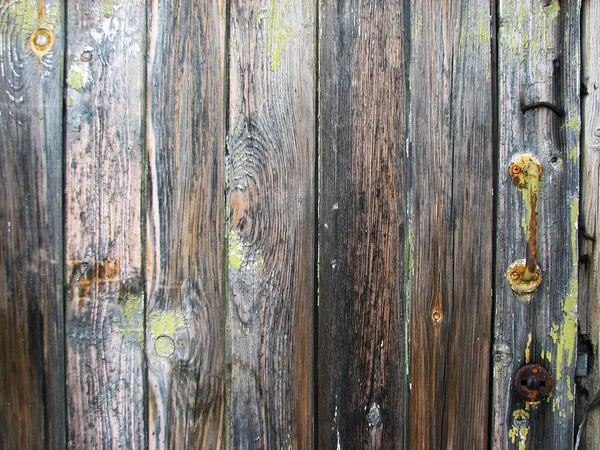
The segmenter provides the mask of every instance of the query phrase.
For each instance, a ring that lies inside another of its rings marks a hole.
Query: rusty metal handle
[[[531,154],[527,153],[514,156],[509,164],[509,174],[512,181],[522,194],[528,212],[523,224],[527,236],[526,251],[526,258],[514,262],[508,269],[507,278],[512,289],[519,294],[527,294],[532,292],[541,284],[542,278],[540,269],[537,263],[538,206],[538,198],[539,188],[543,180],[543,168],[539,160]]]

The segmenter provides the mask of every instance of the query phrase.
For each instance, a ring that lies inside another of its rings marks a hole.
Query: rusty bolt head
[[[530,402],[539,402],[549,395],[553,387],[553,379],[547,370],[542,366],[538,364],[527,364],[519,369],[515,375],[513,381],[513,387],[517,395],[524,400]]]

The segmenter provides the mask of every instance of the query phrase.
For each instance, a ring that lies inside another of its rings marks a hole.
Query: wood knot
[[[54,43],[54,38],[53,34],[49,29],[45,28],[38,28],[32,35],[29,41],[30,47],[35,55],[40,59],[50,50]]]

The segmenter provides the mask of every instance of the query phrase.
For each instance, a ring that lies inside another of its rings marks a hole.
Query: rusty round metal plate
[[[513,386],[516,393],[519,397],[526,401],[533,402],[538,402],[542,400],[551,393],[554,383],[551,375],[544,367],[538,364],[527,364],[519,369],[515,375],[513,381]]]

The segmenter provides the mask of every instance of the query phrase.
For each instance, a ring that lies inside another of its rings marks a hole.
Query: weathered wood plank
[[[68,440],[69,448],[146,448],[146,406],[143,316],[144,304],[142,261],[142,236],[141,193],[143,176],[144,136],[144,104],[146,29],[146,10],[144,2],[112,1],[101,2],[81,0],[68,3],[66,159],[66,225],[66,254],[67,292],[66,315]]]
[[[578,261],[577,236],[579,164],[579,28],[580,1],[536,0],[523,1],[501,0],[499,4],[498,55],[499,139],[497,218],[496,305],[494,357],[493,448],[571,448],[573,444],[574,372],[576,357],[577,311],[577,265]],[[525,240],[530,224],[523,220],[527,213],[527,206],[508,175],[509,162],[514,155],[528,152],[539,158],[544,170],[544,180],[538,192],[538,262],[542,275],[542,285],[533,294],[519,295],[512,291],[505,277],[509,266],[518,259],[525,258]],[[526,362],[538,363],[546,367],[554,379],[554,395],[537,404],[525,402],[512,393],[511,385],[515,372]],[[539,107],[523,112],[523,108],[537,102],[547,102],[556,106],[563,117],[547,107]]]
[[[229,299],[228,324],[231,346],[230,427],[232,448],[278,449],[283,448],[313,448],[313,322],[315,274],[314,246],[315,181],[315,109],[316,13],[314,1],[235,0],[231,2],[230,43],[230,94],[228,144],[228,189]]]
[[[225,1],[204,0],[196,1],[151,1],[149,25],[147,140],[149,187],[147,250],[147,288],[148,296],[146,346],[149,374],[149,448],[220,448],[224,445],[225,421],[225,307],[223,294],[224,150],[224,93]]]
[[[600,69],[597,56],[600,54],[600,2],[587,0],[582,3],[582,90],[581,94],[583,123],[582,128],[582,138],[581,203],[579,239],[580,244],[579,279],[580,334],[578,351],[588,357],[588,375],[577,379],[577,410],[576,427],[579,439],[579,449],[593,449],[600,448],[600,365],[598,361],[600,342],[600,193]]]
[[[1,2],[0,7],[0,174],[0,312],[0,447],[7,449],[60,449],[65,447],[64,362],[63,330],[62,199],[62,91],[64,14],[61,1],[47,1],[43,9],[37,1],[14,0]]]
[[[404,439],[406,375],[405,362],[405,273],[410,263],[405,260],[410,240],[406,218],[406,168],[407,79],[406,54],[410,37],[405,27],[408,12],[402,2],[350,1],[322,0],[320,4],[319,147],[320,154],[319,209],[319,247],[320,257],[318,325],[318,443],[320,449],[351,448],[402,448]]]
[[[493,149],[492,144],[491,12],[489,0],[440,2],[415,0],[411,2],[410,128],[408,158],[411,174],[409,201],[410,217],[410,283],[409,294],[410,352],[409,449],[461,448],[467,443],[470,448],[486,448],[488,440],[489,377],[489,348],[491,340],[492,286]]]

